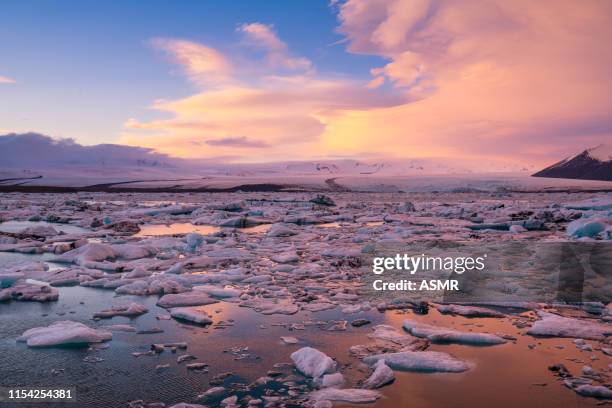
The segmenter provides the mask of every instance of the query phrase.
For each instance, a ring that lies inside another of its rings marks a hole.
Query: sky
[[[612,143],[612,46],[612,2],[605,0],[512,0],[481,0],[211,1],[56,1],[4,0],[0,5],[0,133],[34,131],[88,145],[111,143],[147,147],[172,156],[238,162],[260,162],[330,158],[357,158],[367,160],[447,157],[494,160],[542,166],[601,143]]]

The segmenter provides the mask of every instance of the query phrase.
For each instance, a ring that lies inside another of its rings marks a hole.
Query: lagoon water
[[[290,323],[337,320],[347,317],[338,311],[302,312],[292,316],[275,315],[265,316],[249,309],[225,302],[202,307],[212,316],[215,324],[205,328],[170,320],[157,320],[156,315],[167,315],[167,311],[154,305],[158,297],[123,296],[117,299],[112,291],[80,287],[62,287],[60,291],[60,301],[51,303],[17,302],[0,304],[0,368],[3,386],[56,387],[77,387],[78,405],[67,406],[108,407],[126,407],[131,400],[162,401],[168,404],[191,400],[209,388],[208,380],[220,373],[231,372],[236,375],[226,378],[225,383],[250,383],[274,367],[275,363],[290,362],[289,354],[304,345],[315,347],[336,358],[347,367],[345,374],[351,382],[363,376],[357,360],[349,356],[347,349],[352,345],[365,343],[373,325],[384,323],[399,327],[406,317],[465,330],[471,327],[479,330],[512,332],[516,330],[507,319],[470,319],[440,315],[435,310],[424,316],[394,312],[362,312],[350,317],[371,319],[373,324],[358,328],[349,326],[346,332],[325,331],[316,325],[306,325],[304,330],[288,330]],[[425,374],[396,372],[396,383],[384,388],[384,397],[376,406],[397,407],[397,400],[410,407],[487,407],[493,405],[501,407],[532,406],[556,408],[563,406],[596,406],[597,401],[583,399],[558,383],[545,367],[562,361],[574,373],[584,365],[567,359],[588,360],[589,354],[577,350],[570,339],[536,339],[520,336],[518,342],[492,347],[435,345],[430,349],[448,351],[459,357],[477,363],[476,368],[464,374]],[[164,333],[144,334],[114,331],[109,347],[96,345],[92,348],[29,348],[15,340],[24,330],[64,319],[74,320],[96,327],[112,324],[131,324],[139,329],[162,328]],[[149,308],[149,313],[135,318],[120,317],[92,322],[93,313],[115,304],[123,304],[131,301],[140,302]],[[148,351],[152,343],[187,341],[189,349],[175,353],[168,351],[152,356],[133,357],[131,353]],[[211,366],[208,373],[186,370],[185,363],[177,364],[176,357],[185,353],[194,355]],[[301,341],[296,345],[284,345],[279,338],[288,335],[296,337]],[[243,358],[225,351],[234,347],[248,347]],[[604,368],[608,362],[602,360],[589,363],[597,370]],[[102,358],[100,362],[83,362],[88,355]],[[169,368],[159,371],[154,368],[160,364],[170,364]],[[220,326],[219,321],[234,322],[233,326]],[[533,351],[527,347],[531,342],[537,346]]]

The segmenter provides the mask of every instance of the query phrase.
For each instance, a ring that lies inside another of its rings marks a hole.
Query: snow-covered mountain
[[[147,148],[110,144],[103,144],[90,146],[82,145],[71,139],[55,139],[45,135],[34,133],[16,134],[0,135],[0,185],[26,184],[31,185],[69,185],[84,186],[96,184],[150,181],[164,181],[203,180],[207,183],[212,179],[223,178],[256,178],[264,180],[307,178],[325,179],[342,177],[365,178],[407,176],[447,176],[489,173],[526,173],[527,169],[523,163],[500,163],[500,161],[451,157],[425,158],[377,158],[372,160],[343,158],[263,163],[236,163],[202,159],[183,159],[169,156]]]
[[[612,181],[612,146],[603,144],[593,148],[587,149],[575,156],[567,158],[532,175],[538,177],[564,178],[573,179],[596,180]]]
[[[528,171],[525,165],[509,163],[502,163],[494,161],[478,160],[476,168],[474,160],[451,158],[424,158],[420,159],[390,159],[382,161],[368,162],[351,159],[293,162],[288,163],[283,167],[277,167],[276,170],[288,174],[315,175],[357,176],[362,175],[408,176],[417,175],[442,175],[499,172],[523,172]]]
[[[370,174],[376,174],[384,171],[389,165],[385,163],[366,163],[354,160],[341,160],[337,161],[324,161],[312,162],[308,161],[300,162],[288,163],[283,170],[290,173],[337,175],[344,174],[356,175],[361,174],[365,175]]]

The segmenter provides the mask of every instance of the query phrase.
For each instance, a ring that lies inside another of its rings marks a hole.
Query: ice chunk
[[[401,333],[395,328],[391,326],[387,325],[378,325],[373,328],[374,332],[367,337],[369,337],[378,340],[382,340],[386,341],[402,346],[408,346],[415,342],[416,339],[412,336]]]
[[[57,301],[59,297],[59,293],[57,289],[45,284],[34,283],[29,281],[20,281],[8,288],[0,290],[0,299],[7,300],[11,299],[21,301],[35,301],[40,302]]]
[[[119,306],[114,306],[110,309],[109,309],[94,313],[94,318],[111,318],[115,316],[124,316],[128,317],[137,316],[147,313],[148,309],[144,305],[134,302],[129,305]]]
[[[521,225],[515,224],[517,225],[512,225],[509,227],[509,231],[513,233],[519,233],[526,232],[527,230],[526,228]]]
[[[217,226],[224,227],[243,228],[247,226],[247,218],[243,216],[237,216],[239,217],[234,217],[223,220],[217,224],[219,225]]]
[[[612,210],[612,194],[607,196],[599,197],[587,200],[576,202],[564,204],[564,208],[587,211],[588,210],[602,211],[608,210]]]
[[[0,289],[9,287],[16,283],[18,280],[23,279],[25,278],[25,274],[20,272],[10,272],[6,273],[0,273]]]
[[[505,317],[504,314],[491,309],[480,307],[472,306],[454,305],[436,305],[436,309],[441,313],[446,314],[454,314],[463,316],[468,317],[493,317],[498,318]]]
[[[609,388],[604,386],[582,385],[575,388],[575,392],[582,396],[599,398],[612,399],[612,390]]]
[[[372,403],[381,397],[381,394],[377,391],[361,389],[346,389],[326,388],[320,390],[314,391],[309,394],[309,398],[314,401],[334,401],[352,403]]]
[[[310,200],[310,202],[316,204],[326,206],[336,206],[336,203],[329,197],[325,195],[320,194]]]
[[[201,291],[213,297],[218,298],[226,298],[239,297],[242,293],[242,291],[236,289],[228,288],[224,288],[216,286],[210,285],[200,285],[192,287],[194,291]]]
[[[280,253],[272,256],[271,258],[274,262],[281,263],[290,263],[299,261],[299,257],[294,250],[290,252]]]
[[[538,314],[542,320],[536,321],[526,334],[541,336],[579,338],[595,340],[602,340],[608,335],[612,334],[612,326],[596,322],[590,320],[565,317],[539,310]]]
[[[201,325],[205,325],[210,324],[213,322],[207,313],[192,307],[171,308],[170,315],[177,320],[183,320],[187,321]]]
[[[296,344],[300,341],[296,338],[291,336],[281,336],[281,340],[286,344]]]
[[[317,380],[317,384],[321,388],[329,388],[331,387],[336,388],[340,388],[344,385],[345,381],[344,377],[341,373],[335,372],[337,373],[327,374],[322,376],[318,382]]]
[[[240,303],[240,307],[247,307],[252,308],[261,313],[266,315],[277,314],[282,314],[291,315],[296,313],[299,311],[299,307],[287,300],[277,301],[261,298],[253,298]]]
[[[325,374],[334,372],[336,368],[336,362],[322,352],[314,348],[308,347],[304,347],[291,354],[291,357],[297,369],[304,374],[311,377],[316,378],[320,377]]]
[[[272,224],[270,228],[267,233],[267,236],[272,237],[285,237],[292,236],[297,234],[298,233],[291,228],[289,228],[286,224],[280,223],[278,224]]]
[[[58,321],[46,327],[39,327],[30,329],[24,332],[17,340],[21,342],[25,342],[30,347],[42,347],[72,345],[86,345],[92,343],[97,343],[111,340],[113,335],[109,331],[93,329],[81,323],[72,321]]]
[[[405,320],[403,324],[404,329],[414,336],[428,339],[434,343],[453,343],[475,345],[494,345],[506,343],[506,340],[494,334],[474,332],[464,332],[443,328],[409,320]]]
[[[144,280],[137,280],[122,285],[116,288],[115,291],[118,294],[141,295],[145,295],[149,294],[149,283]]]
[[[202,394],[198,395],[196,399],[199,401],[203,402],[207,402],[211,400],[217,399],[227,394],[227,392],[226,388],[220,386],[216,386],[209,389],[205,392]]]
[[[207,293],[198,291],[193,291],[176,294],[167,294],[163,296],[158,300],[157,305],[164,308],[170,308],[188,306],[199,306],[217,303],[218,301],[210,297]]]
[[[400,351],[402,352],[378,354],[366,357],[362,360],[367,364],[372,365],[376,363],[380,360],[384,360],[390,368],[400,370],[422,372],[448,372],[457,373],[469,370],[473,366],[469,363],[458,359],[444,352],[428,351]]]
[[[126,324],[117,324],[113,325],[110,325],[101,327],[105,330],[111,331],[111,332],[115,331],[120,332],[136,332],[136,328],[133,326]]]
[[[386,365],[384,359],[379,359],[374,365],[374,371],[368,379],[364,382],[363,387],[369,389],[379,388],[395,380],[394,374],[392,369]]]
[[[203,237],[201,234],[197,233],[189,233],[184,238],[186,243],[188,247],[191,251],[195,251],[197,248],[201,246],[204,241]]]
[[[569,223],[566,227],[567,235],[574,238],[591,237],[595,237],[606,229],[606,224],[609,223],[609,219],[601,218],[580,218]]]
[[[45,225],[34,225],[36,226],[31,226],[22,230],[17,233],[24,236],[41,237],[51,237],[59,234],[59,232],[51,226]]]
[[[76,263],[81,264],[87,261],[100,262],[107,260],[114,261],[117,255],[112,246],[107,244],[97,243],[89,243],[83,246],[67,252],[53,259],[54,262]]]

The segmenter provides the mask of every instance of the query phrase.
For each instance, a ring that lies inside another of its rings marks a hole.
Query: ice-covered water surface
[[[0,216],[4,221],[53,218],[48,228],[25,228],[0,234],[0,354],[0,373],[15,386],[76,386],[81,406],[106,407],[142,406],[137,401],[172,403],[189,402],[214,406],[234,404],[224,399],[235,395],[239,406],[274,404],[305,406],[376,401],[376,406],[397,406],[397,400],[414,407],[477,406],[490,399],[500,406],[595,406],[608,393],[612,312],[599,289],[600,300],[581,307],[523,302],[520,308],[479,305],[420,304],[398,300],[373,303],[364,298],[360,268],[361,254],[375,244],[409,245],[429,240],[467,241],[471,243],[569,241],[606,242],[610,237],[610,210],[600,206],[607,196],[601,193],[535,193],[406,193],[336,193],[328,197],[302,193],[146,194],[4,195],[0,201]],[[69,223],[80,230],[63,233],[54,227]],[[573,235],[575,220],[582,236]],[[598,228],[583,228],[593,220]],[[61,336],[47,337],[62,330]]]
[[[87,231],[86,229],[78,226],[67,224],[52,223],[43,221],[5,221],[0,223],[0,232],[17,233],[27,228],[40,227],[48,227],[53,228],[59,232],[63,232],[67,234],[75,234],[82,233]]]
[[[285,371],[276,363],[291,363],[290,354],[304,346],[314,347],[337,359],[348,382],[356,383],[364,377],[363,367],[347,352],[351,346],[370,342],[371,325],[387,324],[399,328],[404,318],[415,318],[430,323],[465,331],[477,327],[479,331],[515,333],[516,329],[511,323],[512,318],[496,319],[472,319],[444,316],[434,312],[429,316],[418,316],[391,311],[383,314],[376,311],[362,312],[351,317],[371,320],[372,324],[357,328],[350,326],[344,331],[329,331],[311,322],[341,319],[347,317],[337,311],[312,313],[302,312],[294,316],[276,315],[268,316],[228,303],[201,307],[215,320],[213,326],[201,327],[172,320],[156,319],[157,315],[167,315],[166,311],[156,306],[154,297],[127,296],[117,300],[110,291],[76,287],[61,289],[61,302],[45,304],[16,302],[2,305],[0,350],[4,356],[0,366],[6,386],[77,386],[80,406],[103,407],[125,407],[128,401],[141,399],[171,403],[190,401],[208,389],[208,382],[220,374],[230,372],[236,375],[225,378],[224,384],[235,382],[251,383],[269,371]],[[588,360],[592,353],[579,351],[570,339],[538,339],[520,336],[517,341],[494,348],[486,348],[455,345],[431,345],[430,350],[451,353],[457,358],[477,364],[474,369],[462,374],[425,374],[397,371],[395,383],[383,389],[384,398],[376,406],[395,407],[399,400],[416,407],[448,406],[451,402],[461,401],[460,406],[477,406],[482,399],[499,401],[498,406],[511,407],[519,405],[551,407],[566,406],[595,406],[597,401],[587,401],[557,384],[547,371],[548,366],[562,362],[573,372],[579,372],[586,363],[598,371],[605,370],[608,363],[604,357],[592,362]],[[45,349],[31,348],[14,340],[30,327],[46,326],[55,321],[68,319],[101,328],[117,325],[130,325],[138,330],[163,329],[161,333],[141,334],[116,330],[110,343],[95,344],[90,347]],[[92,313],[119,302],[138,301],[150,309],[148,313],[137,318],[119,317],[96,322],[91,320]],[[148,356],[151,344],[187,342],[187,349],[173,353],[170,349]],[[207,372],[185,368],[191,362],[205,362],[209,367]],[[296,337],[298,344],[284,344],[280,337],[289,335]],[[194,360],[177,364],[178,357],[189,354],[195,356]],[[132,353],[145,353],[140,357],[134,357]],[[156,368],[168,364],[169,368]]]

